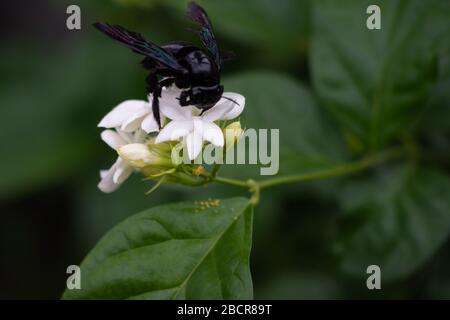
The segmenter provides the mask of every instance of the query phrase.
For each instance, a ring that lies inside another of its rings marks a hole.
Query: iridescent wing
[[[159,46],[146,40],[138,33],[130,31],[118,25],[113,26],[106,23],[95,23],[94,26],[105,34],[113,39],[118,41],[130,48],[132,51],[150,58],[162,65],[174,71],[183,72],[187,71],[177,62],[175,57]]]
[[[213,31],[212,25],[206,12],[203,8],[191,1],[188,5],[187,13],[190,18],[195,22],[199,24],[201,28],[198,32],[200,37],[203,44],[211,54],[219,70],[222,63],[219,50]]]

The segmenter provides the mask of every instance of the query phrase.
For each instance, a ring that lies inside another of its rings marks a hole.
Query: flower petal
[[[118,105],[103,118],[98,125],[98,127],[113,128],[122,126],[125,121],[132,117],[137,113],[147,108],[148,102],[141,100],[126,100]]]
[[[156,138],[155,143],[159,143],[167,141],[171,141],[176,140],[189,134],[193,129],[193,121],[177,121],[175,120],[170,122],[161,130]]]
[[[192,115],[192,106],[188,106],[182,107],[180,106],[178,98],[181,92],[181,89],[173,89],[172,87],[161,91],[162,93],[160,99],[159,97],[160,112],[165,116],[172,120],[179,120],[177,121],[187,120],[191,119]]]
[[[223,133],[219,126],[212,122],[207,122],[203,121],[203,131],[202,136],[203,134],[203,139],[210,142],[214,145],[219,147],[223,147],[224,145],[224,138]]]
[[[201,133],[196,130],[193,131],[186,136],[186,145],[188,153],[188,156],[190,160],[194,160],[199,155],[202,150],[203,142]]]
[[[131,166],[141,168],[145,167],[146,165],[157,164],[160,162],[161,157],[156,154],[155,152],[151,152],[149,148],[146,144],[138,143],[132,143],[134,144],[129,144],[119,147],[117,151],[120,157]]]
[[[142,132],[142,130],[137,130],[136,133],[131,132],[127,132],[123,131],[118,128],[116,128],[116,131],[122,138],[126,143],[130,143],[134,141],[134,136],[138,131]]]
[[[122,183],[130,176],[133,171],[133,168],[129,166],[126,162],[119,158],[116,163],[117,164],[115,172],[113,176],[113,182],[117,184],[121,184]]]
[[[146,133],[155,132],[159,131],[159,127],[154,117],[152,112],[150,112],[144,119],[141,125],[141,127]]]
[[[207,121],[212,122],[220,119],[226,114],[231,111],[233,107],[231,101],[226,101],[230,103],[221,103],[222,99],[218,101],[218,103],[208,110],[203,113],[202,118]]]
[[[146,141],[147,137],[147,132],[141,129],[137,129],[133,134],[130,140],[129,139],[129,143],[143,143]]]
[[[204,119],[211,122],[218,120],[229,120],[234,118],[240,115],[244,109],[245,103],[245,97],[239,94],[230,92],[225,92],[222,97],[216,105],[204,113],[203,116]],[[230,99],[234,101],[223,98],[225,97]]]
[[[138,111],[122,123],[121,130],[125,132],[133,132],[140,128],[141,128],[142,123],[147,114],[151,112],[148,105],[146,108],[139,111]]]
[[[102,130],[101,136],[102,140],[107,143],[110,147],[114,149],[121,145],[128,143],[115,131],[113,130],[104,130],[103,132]]]
[[[110,193],[116,190],[120,185],[115,183],[114,183],[113,179],[114,173],[115,175],[117,164],[117,160],[111,167],[109,170],[101,170],[100,172],[101,180],[98,184],[98,187],[102,192],[106,193]]]
[[[100,175],[101,179],[105,178],[108,174],[109,170],[100,170]]]
[[[220,120],[228,120],[233,119],[237,117],[243,112],[245,105],[245,97],[237,93],[230,92],[226,92],[222,95],[227,98],[231,99],[237,103],[233,102],[223,98],[222,96],[221,100],[217,103],[220,104],[231,105],[231,109],[223,115],[221,116]]]

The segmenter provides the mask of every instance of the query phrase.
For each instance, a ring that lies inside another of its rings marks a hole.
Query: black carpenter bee
[[[122,43],[137,53],[146,56],[142,62],[143,67],[150,72],[146,79],[148,91],[153,94],[152,109],[156,121],[161,129],[158,97],[161,97],[162,88],[175,85],[182,90],[178,99],[181,106],[193,105],[200,109],[204,112],[214,106],[222,96],[224,89],[220,82],[221,65],[225,59],[221,55],[213,31],[212,25],[205,10],[197,4],[189,2],[187,13],[189,17],[200,26],[198,33],[203,44],[206,48],[206,52],[194,45],[186,42],[174,42],[160,46],[144,39],[140,34],[128,30],[120,26],[114,26],[104,23],[94,23],[95,27],[110,37]],[[235,103],[237,103],[229,98],[223,97]]]

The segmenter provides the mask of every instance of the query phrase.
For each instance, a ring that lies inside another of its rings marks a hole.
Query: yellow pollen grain
[[[192,172],[193,175],[195,176],[199,176],[203,174],[204,174],[205,170],[205,168],[204,167],[200,165],[201,166],[196,167]]]
[[[221,200],[219,199],[207,199],[209,200],[196,201],[195,204],[199,206],[201,211],[215,207],[217,207],[221,204]],[[214,210],[214,212],[219,212],[216,210]]]

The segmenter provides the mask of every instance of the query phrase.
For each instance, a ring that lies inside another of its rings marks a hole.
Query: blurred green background
[[[392,146],[406,146],[405,158],[355,176],[266,190],[256,211],[251,264],[256,298],[279,299],[426,298],[450,298],[450,177],[450,3],[446,0],[423,1],[307,0],[207,0],[199,1],[209,12],[221,48],[234,51],[237,57],[226,64],[223,71],[226,90],[243,93],[248,99],[241,121],[245,127],[280,128],[281,150],[280,174],[318,170]],[[105,232],[127,216],[149,207],[173,201],[242,195],[243,190],[217,186],[195,188],[164,186],[148,197],[143,194],[151,187],[136,175],[113,194],[102,194],[97,188],[99,169],[109,168],[117,155],[100,140],[97,123],[109,110],[123,100],[145,98],[145,71],[139,65],[140,57],[100,34],[92,26],[93,22],[104,21],[125,26],[160,44],[174,40],[199,41],[187,28],[193,27],[184,14],[187,1],[138,0],[82,1],[18,1],[1,3],[0,98],[1,139],[0,176],[0,298],[57,299],[65,288],[66,266],[79,263]],[[377,3],[382,9],[382,30],[370,31],[365,27],[366,7]],[[366,266],[377,263],[382,268],[382,290],[369,291],[366,287]],[[71,31],[66,28],[66,9],[69,4],[79,4],[82,15],[82,29]],[[252,170],[226,167],[223,173],[232,176],[253,175]]]

